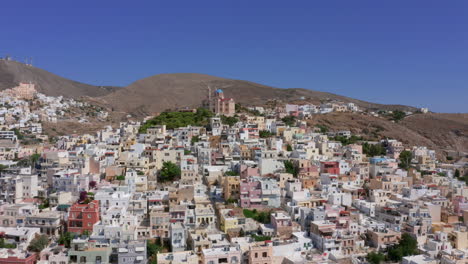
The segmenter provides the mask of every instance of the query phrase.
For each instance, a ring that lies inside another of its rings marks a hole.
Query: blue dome
[[[219,93],[223,93],[223,90],[219,89],[218,89],[214,92]]]

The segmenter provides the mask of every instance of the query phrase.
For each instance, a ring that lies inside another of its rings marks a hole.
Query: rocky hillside
[[[105,95],[118,89],[118,87],[106,87],[89,85],[64,78],[44,70],[18,62],[14,61],[0,60],[0,90],[8,89],[16,86],[20,82],[30,82],[35,83],[38,91],[44,94],[52,96],[62,96],[72,98],[76,98],[84,96],[96,97]]]
[[[468,151],[468,114],[441,114],[435,113],[411,115],[396,123],[384,118],[359,114],[345,113],[332,113],[324,115],[316,115],[313,119],[308,122],[312,125],[323,125],[333,131],[342,130],[351,130],[352,133],[361,135],[366,139],[375,140],[386,137],[402,141],[405,145],[410,146],[416,145],[423,146],[436,150],[440,158],[444,157],[443,153],[447,150]]]
[[[102,101],[116,110],[131,113],[150,114],[163,111],[167,109],[171,109],[183,107],[198,107],[207,96],[208,86],[213,90],[222,89],[227,97],[233,97],[235,101],[245,105],[263,105],[268,100],[277,100],[281,102],[289,102],[296,101],[303,97],[308,102],[318,103],[329,99],[355,103],[361,107],[373,109],[398,109],[413,110],[414,108],[406,106],[396,105],[382,105],[363,101],[330,93],[315,91],[306,89],[296,88],[284,89],[267,86],[247,81],[222,78],[208,75],[189,73],[179,73],[175,74],[162,74],[153,76],[137,81],[126,87],[102,97]]]

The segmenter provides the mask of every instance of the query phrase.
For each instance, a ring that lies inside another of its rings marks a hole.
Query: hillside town
[[[93,106],[88,103],[70,98],[49,96],[38,92],[34,83],[29,82],[21,82],[18,86],[0,91],[0,126],[3,131],[8,130],[15,130],[19,133],[27,135],[39,140],[47,139],[42,132],[42,122],[56,123],[62,121],[72,121],[80,123],[87,123],[90,116],[105,120],[108,116],[108,112],[101,108]]]
[[[139,121],[127,121],[90,134],[63,135],[51,142],[42,130],[41,122],[57,122],[68,117],[66,113],[78,109],[92,109],[99,118],[105,119],[108,114],[104,109],[97,109],[84,102],[39,94],[31,83],[22,83],[17,87],[0,92],[0,263],[49,264],[88,263],[148,263],[169,264],[176,263],[199,264],[245,263],[254,264],[329,263],[376,264],[380,263],[429,264],[468,264],[468,153],[454,153],[446,163],[438,160],[435,151],[423,146],[410,146],[391,138],[367,138],[347,130],[331,131],[325,126],[310,125],[310,116],[335,112],[366,112],[353,103],[327,102],[317,105],[306,103],[269,106],[243,106],[224,96],[223,89],[211,90],[200,108],[175,110]],[[75,117],[75,122],[85,122],[90,112],[84,111],[81,117]],[[25,135],[39,139],[25,145]]]

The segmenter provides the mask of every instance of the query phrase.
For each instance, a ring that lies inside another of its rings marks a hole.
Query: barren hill
[[[332,113],[324,115],[316,115],[309,123],[313,125],[317,124],[324,125],[331,130],[349,130],[353,133],[362,135],[367,139],[379,139],[385,137],[400,140],[407,146],[411,146],[415,145],[422,146],[437,150],[440,158],[444,157],[442,154],[445,150],[468,151],[468,114],[441,114],[437,113],[421,114],[412,115],[397,123],[395,123],[386,119],[367,115],[348,113]]]
[[[96,97],[105,95],[118,89],[117,87],[110,87],[94,86],[70,80],[41,69],[18,62],[14,61],[0,60],[0,90],[8,89],[16,86],[20,82],[31,82],[36,84],[36,89],[40,92],[50,96],[61,96],[73,98],[84,96]]]
[[[247,81],[230,79],[201,74],[189,73],[178,73],[174,74],[162,74],[153,76],[137,81],[126,87],[102,97],[103,102],[115,108],[116,110],[133,113],[144,113],[149,114],[175,108],[186,107],[195,107],[200,105],[207,96],[209,86],[213,92],[216,89],[222,89],[227,97],[233,97],[235,101],[247,105],[262,105],[268,100],[278,100],[282,102],[289,102],[299,100],[303,97],[305,101],[318,103],[329,99],[355,103],[361,107],[373,109],[408,109],[415,110],[411,107],[398,105],[380,105],[330,93],[298,88],[282,89],[268,86]]]

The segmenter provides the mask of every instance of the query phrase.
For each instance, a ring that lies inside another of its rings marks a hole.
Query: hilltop
[[[372,103],[326,92],[315,91],[301,88],[291,88],[287,89],[268,86],[248,81],[224,78],[202,74],[190,73],[176,73],[172,74],[162,74],[156,75],[136,81],[128,86],[108,94],[100,98],[102,102],[118,111],[141,114],[150,114],[160,112],[165,110],[186,107],[198,107],[207,96],[209,86],[213,92],[216,89],[222,89],[227,97],[233,97],[235,101],[244,105],[263,105],[269,100],[276,100],[280,102],[290,102],[300,100],[303,102],[316,103],[329,100],[335,100],[354,103],[362,108],[379,110],[377,109],[393,110],[397,109],[404,110],[416,110],[412,107],[399,105],[385,105]]]
[[[104,86],[94,86],[67,79],[39,68],[21,63],[16,61],[6,60],[0,59],[0,90],[8,89],[17,86],[19,82],[31,82],[35,84],[38,91],[49,96],[62,96],[70,98],[78,98],[83,96],[96,97],[105,95],[118,89],[118,87]]]

